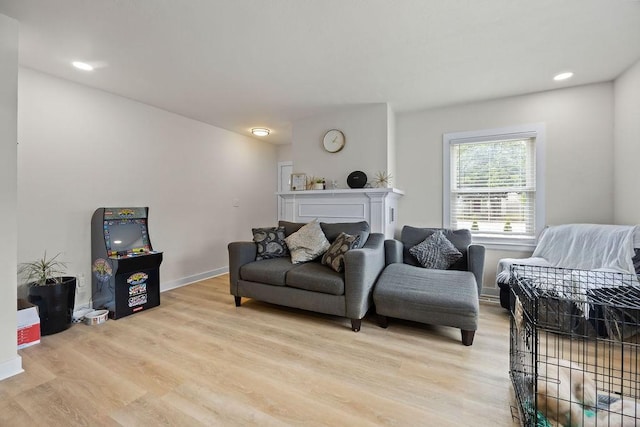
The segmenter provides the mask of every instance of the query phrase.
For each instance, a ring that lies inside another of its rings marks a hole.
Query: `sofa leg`
[[[475,331],[463,330],[461,330],[462,339],[462,343],[466,346],[471,346],[473,342],[475,333]]]
[[[236,307],[240,307],[241,305],[241,297],[239,296],[234,296],[235,304]]]
[[[387,316],[382,315],[378,314],[377,317],[378,321],[378,325],[383,328],[387,328],[388,326],[388,320]]]
[[[351,327],[352,331],[357,332],[359,332],[361,328],[361,319],[351,319]]]

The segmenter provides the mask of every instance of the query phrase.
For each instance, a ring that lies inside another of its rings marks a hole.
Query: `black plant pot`
[[[67,329],[72,323],[72,317],[74,308],[76,285],[76,278],[64,276],[60,283],[54,283],[43,286],[30,286],[28,300],[37,306],[39,311],[41,335],[49,335],[57,333]]]

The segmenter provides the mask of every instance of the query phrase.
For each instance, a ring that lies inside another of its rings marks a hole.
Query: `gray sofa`
[[[280,305],[349,318],[352,330],[356,332],[360,330],[361,320],[372,305],[372,290],[379,275],[385,266],[384,235],[379,233],[370,233],[369,225],[365,222],[356,223],[319,223],[327,239],[331,242],[342,232],[353,235],[360,233],[361,243],[358,249],[352,249],[345,253],[344,260],[345,269],[339,274],[318,260],[300,264],[292,264],[289,257],[255,260],[257,250],[255,242],[233,242],[228,245],[229,258],[230,292],[235,298],[235,305],[240,307],[242,296]],[[285,227],[285,236],[289,236],[305,224],[280,221],[279,225]]]

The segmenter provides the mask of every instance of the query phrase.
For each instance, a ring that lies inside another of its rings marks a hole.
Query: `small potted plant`
[[[38,307],[40,321],[41,335],[50,335],[67,329],[71,324],[75,301],[76,277],[66,276],[66,263],[58,260],[59,254],[47,259],[46,250],[43,257],[33,261],[20,264],[18,271],[23,277],[29,288],[28,300]]]
[[[321,190],[325,189],[325,179],[320,177],[310,177],[310,178],[308,182],[307,189],[312,190]]]

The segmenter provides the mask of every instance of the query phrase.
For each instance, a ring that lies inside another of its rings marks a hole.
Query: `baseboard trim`
[[[203,280],[219,276],[228,273],[229,269],[228,267],[223,267],[217,269],[182,278],[177,280],[161,283],[161,292],[163,292],[174,289],[194,283]]]
[[[18,374],[19,374],[25,371],[22,367],[22,360],[20,355],[16,355],[15,358],[9,360],[4,362],[0,363],[0,381]]]

